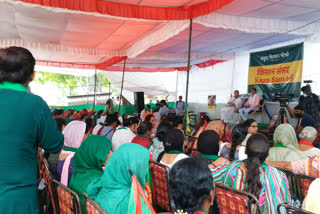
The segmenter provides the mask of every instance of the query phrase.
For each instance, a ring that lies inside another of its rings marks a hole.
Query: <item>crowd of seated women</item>
[[[167,166],[170,171],[169,176],[169,188],[172,198],[172,203],[177,212],[190,213],[206,213],[212,205],[214,200],[214,188],[213,183],[220,184],[250,193],[258,199],[259,208],[261,213],[277,213],[277,206],[281,203],[296,205],[290,192],[288,179],[284,173],[276,167],[292,170],[296,173],[319,177],[320,161],[320,150],[313,145],[318,132],[312,127],[305,127],[299,135],[299,142],[292,126],[288,124],[279,125],[274,132],[273,141],[270,143],[266,136],[258,133],[258,124],[255,120],[250,119],[241,124],[227,125],[219,121],[212,121],[206,116],[201,118],[190,136],[185,136],[180,125],[181,118],[162,118],[158,125],[153,114],[147,114],[143,122],[134,116],[123,120],[122,125],[117,113],[95,116],[82,112],[88,116],[84,121],[74,120],[65,125],[62,118],[55,118],[65,137],[65,145],[56,161],[56,177],[61,182],[78,193],[81,198],[84,191],[101,206],[108,213],[127,213],[131,181],[128,168],[136,175],[141,186],[145,185],[150,159]],[[302,208],[311,210],[315,208],[311,201],[311,196],[307,196]],[[307,170],[310,164],[316,169],[316,173]],[[92,129],[96,130],[95,135],[89,136]],[[316,180],[312,186],[316,186],[320,183]],[[194,141],[185,140],[189,137],[194,138]],[[214,207],[215,212],[219,212],[219,207]],[[201,188],[201,194],[194,194]],[[309,195],[316,194],[311,191]],[[85,205],[81,204],[83,210]],[[79,118],[84,118],[81,114]]]
[[[212,121],[207,117],[201,118],[190,136],[185,136],[183,130],[183,120],[179,117],[166,118],[165,113],[170,111],[162,101],[162,106],[165,110],[158,109],[154,114],[146,114],[144,122],[135,117],[113,113],[94,112],[90,109],[81,111],[53,109],[51,115],[47,105],[41,98],[30,93],[29,84],[34,78],[35,59],[27,49],[19,47],[0,48],[0,86],[2,118],[0,141],[1,145],[0,166],[2,174],[0,181],[0,213],[38,213],[37,178],[37,155],[38,147],[42,148],[54,178],[77,193],[81,199],[81,210],[86,214],[83,193],[87,193],[88,197],[94,200],[109,214],[127,214],[132,207],[131,187],[134,176],[142,189],[149,181],[149,164],[151,159],[165,165],[169,171],[169,191],[172,197],[172,202],[177,213],[208,213],[208,210],[215,206],[215,190],[214,183],[250,193],[257,198],[260,213],[276,214],[277,206],[281,203],[293,204],[293,197],[287,177],[279,168],[291,170],[295,173],[310,176],[316,178],[320,178],[320,153],[315,144],[318,132],[312,127],[304,127],[298,135],[290,124],[282,124],[276,128],[271,142],[263,135],[258,133],[258,123],[251,119],[237,125],[228,125],[218,121]],[[319,203],[317,199],[320,186],[320,179],[315,179],[310,186],[310,190],[302,203],[302,208],[319,214]],[[142,196],[141,207],[142,213],[155,213],[149,203]],[[18,123],[11,118],[21,118]],[[283,208],[280,213],[286,213]]]

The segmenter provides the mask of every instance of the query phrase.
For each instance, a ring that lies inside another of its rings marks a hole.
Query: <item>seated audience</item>
[[[150,113],[151,111],[151,106],[150,105],[146,105],[146,108],[141,111],[140,115],[140,119],[143,121],[145,120],[145,115],[146,113]]]
[[[93,118],[96,125],[97,123],[98,125],[97,121],[100,117],[101,119],[101,115],[102,116],[104,111],[103,110],[99,110],[98,113],[97,111]]]
[[[295,131],[298,135],[300,133],[303,128],[308,126],[315,127],[316,127],[317,123],[315,119],[310,115],[304,112],[304,110],[302,106],[298,105],[294,108],[294,112],[288,105],[286,106],[290,114],[290,116],[298,119],[297,125]]]
[[[133,117],[127,119],[125,119],[123,123],[123,127],[118,128],[115,132],[112,138],[112,151],[114,152],[120,146],[126,143],[131,143],[132,141],[136,136],[138,125],[139,122],[137,118]]]
[[[320,155],[320,149],[316,148],[313,143],[315,140],[317,136],[317,131],[315,128],[308,126],[304,128],[303,128],[299,135],[300,139],[299,145],[298,146],[299,150],[304,152],[308,157],[313,157],[317,155]]]
[[[298,142],[296,136],[296,134],[293,128],[290,124],[280,124],[275,130],[273,138],[274,142],[274,146],[270,149],[270,153],[268,159],[268,161],[292,161],[306,159],[307,155],[302,151],[301,152],[298,148]]]
[[[248,129],[248,134],[253,135],[251,134],[256,134],[258,131],[258,125],[257,121],[256,121],[253,119],[249,119],[243,122],[245,123],[243,123]]]
[[[211,205],[214,200],[214,189],[213,182],[210,171],[207,166],[206,162],[200,159],[196,158],[187,158],[189,159],[184,159],[177,162],[170,171],[169,178],[169,190],[177,211],[176,213],[186,213],[201,214],[208,213]]]
[[[111,150],[111,145],[112,147],[111,141],[103,137],[99,136],[89,136],[81,145],[76,152],[72,160],[72,164],[74,171],[73,175],[72,175],[69,187],[76,192],[79,196],[81,205],[82,213],[85,213],[85,206],[83,197],[83,193],[85,193],[88,185],[93,181],[97,179],[102,177],[103,173],[103,168],[106,164],[112,153]]]
[[[151,123],[147,121],[145,121],[141,123],[140,124],[137,130],[138,137],[137,135],[134,139],[133,137],[132,143],[138,144],[146,148],[149,148],[150,142],[149,138],[151,137],[152,132],[152,128],[153,128]]]
[[[121,146],[112,154],[106,165],[103,176],[95,180],[88,186],[87,191],[88,197],[93,199],[109,214],[124,214],[129,213],[128,208],[129,210],[130,195],[132,182],[131,175],[128,169],[130,169],[137,178],[142,188],[145,186],[146,178],[149,168],[149,158],[150,154],[148,150],[137,144],[128,143]],[[144,200],[141,200],[142,206],[142,213],[145,214],[152,213],[147,208],[146,204],[143,204]]]
[[[248,100],[244,105],[244,107],[239,110],[240,115],[244,121],[248,119],[249,119],[249,113],[255,110],[258,110],[259,106],[260,98],[258,94],[256,92],[256,88],[252,88],[251,91],[251,95]]]
[[[204,131],[206,127],[205,122],[205,120],[207,125],[209,123],[210,122],[210,118],[208,116],[204,116],[200,118],[199,118],[196,123],[195,127],[196,128],[192,131],[191,136],[194,137],[198,138],[200,134]]]
[[[152,131],[151,138],[154,138],[156,134],[157,128],[159,124],[157,124],[157,121],[155,116],[151,113],[145,117],[145,121],[147,121],[151,123],[153,128]]]
[[[93,135],[100,135],[100,133],[98,134],[99,130],[101,131],[103,129],[101,129],[104,125],[104,123],[106,119],[107,116],[105,115],[106,116],[101,116],[98,120],[97,118],[97,123],[92,132],[92,136]]]
[[[118,118],[120,123],[119,126],[121,123],[122,127],[123,125],[124,120],[128,119],[128,115],[126,114],[122,114],[122,116]]]
[[[116,114],[109,114],[108,116],[107,114],[106,120],[105,120],[103,128],[101,128],[101,132],[99,129],[100,134],[98,135],[108,138],[111,142],[112,137],[114,133],[114,131],[118,125],[118,118]]]
[[[184,136],[182,132],[180,130],[176,129],[170,129],[165,137],[163,142],[164,144],[164,152],[163,152],[159,155],[158,160],[160,163],[165,165],[169,167],[170,168],[178,161],[185,158],[189,157],[183,153]]]
[[[158,127],[156,135],[156,138],[154,139],[153,140],[149,146],[149,149],[152,155],[152,159],[156,161],[158,158],[159,154],[163,152],[164,150],[164,148],[163,141],[166,136],[167,133],[170,128],[171,130],[171,127],[169,123],[161,123]]]
[[[315,179],[311,184],[309,188],[308,193],[304,200],[302,205],[302,209],[306,210],[313,213],[319,214],[320,212],[320,205],[318,195],[319,197],[320,183],[320,179],[318,178],[319,179]]]
[[[287,161],[267,161],[267,164],[270,165],[280,168],[285,168],[283,169],[291,170],[295,173],[297,174],[306,175],[311,177],[320,178],[320,172],[319,174],[320,168],[320,156],[315,156],[311,158],[306,158],[306,159],[289,162]]]
[[[234,161],[229,165],[224,178],[224,185],[250,193],[257,197],[259,204],[260,213],[268,214],[271,213],[277,213],[277,206],[281,203],[290,203],[291,201],[287,177],[280,171],[273,167],[269,166],[265,163],[264,163],[268,155],[270,145],[266,137],[260,134],[253,134],[248,140],[246,150],[246,154],[248,155],[248,159],[241,161]]]
[[[224,174],[229,162],[227,159],[219,157],[218,155],[219,149],[219,140],[220,142],[219,136],[216,132],[211,130],[208,130],[201,133],[198,140],[198,149],[199,153],[197,156],[200,158],[207,160],[208,166],[211,170],[212,177],[213,177],[216,183],[220,183],[224,180],[222,180],[218,178],[223,178],[222,175]]]
[[[245,153],[245,146],[242,146],[243,141],[245,140],[248,133],[248,129],[245,125],[241,124],[240,124],[233,126],[232,133],[232,142],[230,143],[225,143],[221,144],[221,148],[219,154],[222,157],[224,157],[231,160],[243,160],[247,158],[247,156]]]
[[[86,124],[85,122],[81,121],[71,121],[66,127],[63,132],[64,136],[64,146],[60,154],[59,158],[57,162],[57,180],[61,182],[63,184],[67,186],[68,186],[69,183],[72,175],[74,171],[72,165],[72,159],[75,153],[80,146],[83,141],[90,135],[90,132],[91,124]]]
[[[236,90],[234,92],[234,97],[231,97],[228,102],[226,106],[221,109],[221,120],[226,123],[230,123],[235,121],[233,121],[234,114],[235,112],[239,112],[239,110],[242,106],[242,100],[240,96],[239,98],[239,92],[240,91]]]
[[[54,120],[56,121],[59,131],[62,132],[63,131],[67,124],[65,120],[61,118],[58,118]]]
[[[184,134],[183,127],[183,118],[179,116],[178,115],[172,123],[172,128],[174,128],[182,131],[183,135]]]
[[[60,109],[54,109],[54,111],[52,113],[53,119],[55,119],[62,118],[63,120],[64,116],[64,110]]]
[[[228,132],[228,128],[226,124],[227,123],[224,123],[220,121],[211,121],[207,126],[205,130],[211,130],[215,131],[219,134],[220,138],[220,143],[225,142],[227,142],[228,141],[226,136]]]

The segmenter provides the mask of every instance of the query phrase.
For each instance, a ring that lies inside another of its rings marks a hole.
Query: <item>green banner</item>
[[[256,88],[259,94],[263,94],[265,96],[266,100],[271,101],[275,93],[280,93],[283,95],[288,95],[290,101],[295,101],[299,98],[300,94],[300,90],[302,77],[303,59],[303,53],[304,43],[283,47],[259,52],[255,52],[250,54],[250,60],[248,80],[248,91],[250,92],[253,87]]]

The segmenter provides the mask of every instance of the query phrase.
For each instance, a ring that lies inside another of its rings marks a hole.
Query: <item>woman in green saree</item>
[[[129,143],[120,146],[112,155],[108,161],[103,176],[89,184],[87,189],[88,197],[93,199],[109,214],[129,214],[129,203],[132,181],[132,177],[128,169],[130,169],[137,179],[141,187],[144,187],[146,182],[146,177],[149,167],[149,159],[150,155],[149,150],[137,144]],[[142,213],[151,213],[142,199]]]
[[[94,180],[99,178],[103,176],[103,171],[102,167],[106,165],[107,160],[108,160],[112,153],[111,148],[112,144],[108,139],[102,136],[98,136],[94,135],[95,136],[89,136],[81,145],[75,154],[73,158],[73,162],[72,163],[74,171],[74,174],[72,175],[69,187],[76,192],[77,192],[80,198],[82,213],[85,213],[85,207],[83,197],[83,193],[86,192],[87,186]]]

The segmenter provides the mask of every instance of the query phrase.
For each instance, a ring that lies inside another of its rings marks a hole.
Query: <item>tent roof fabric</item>
[[[141,71],[142,66],[148,72],[173,70],[186,67],[188,42],[189,20],[152,20],[113,16],[107,13],[99,13],[97,5],[118,5],[119,9],[121,5],[133,6],[141,8],[148,7],[170,9],[197,7],[202,4],[214,2],[210,0],[114,0],[110,1],[96,0],[91,1],[47,0],[1,0],[0,5],[0,47],[17,46],[22,46],[31,50],[37,60],[37,64],[43,66],[52,66],[83,69],[97,69],[115,71],[123,65],[122,60],[127,56],[127,68],[133,71]],[[234,0],[215,12],[193,19],[192,46],[191,64],[195,65],[214,60],[231,60],[237,52],[245,52],[268,45],[272,45],[283,41],[312,38],[319,41],[320,35],[320,0],[281,0]],[[91,5],[92,1],[96,5]],[[78,5],[79,2],[84,4]]]
[[[156,0],[158,1],[150,0],[117,0],[113,1],[95,0],[80,0],[76,1],[64,0],[48,0],[44,1],[40,0],[15,0],[17,1],[39,5],[43,6],[59,8],[77,11],[105,14],[113,16],[121,17],[142,19],[159,20],[184,20],[193,18],[208,14],[223,7],[234,0]]]

